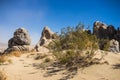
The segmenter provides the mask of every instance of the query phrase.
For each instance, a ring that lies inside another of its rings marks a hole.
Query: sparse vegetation
[[[8,54],[12,56],[20,57],[22,53],[21,51],[13,51]]]
[[[2,55],[1,57],[0,55],[0,64],[6,62],[8,60],[7,56]]]
[[[34,59],[37,60],[45,58],[48,54],[44,53],[40,53],[36,54],[36,55]]]
[[[69,65],[72,64],[71,66],[75,64],[78,65],[76,64],[80,64],[77,66],[87,66],[91,64],[92,62],[93,64],[92,58],[94,55],[94,50],[98,49],[98,41],[100,41],[96,38],[97,37],[93,35],[84,30],[84,25],[80,24],[78,24],[75,28],[73,27],[68,27],[61,30],[61,34],[60,34],[58,39],[56,40],[55,40],[49,44],[49,47],[50,49],[60,62],[63,64]],[[89,51],[84,51],[87,50]]]
[[[109,39],[100,39],[99,42],[100,46],[99,44],[101,50],[108,51],[109,51],[110,43]]]
[[[12,60],[8,58],[11,56],[21,57],[19,56],[23,53],[19,51],[13,51],[7,54],[4,54],[0,56],[0,64],[3,64],[5,62],[12,63]]]
[[[7,57],[9,56],[3,55],[1,56],[0,57],[0,64],[2,64],[6,62],[11,63],[12,63],[12,60]]]

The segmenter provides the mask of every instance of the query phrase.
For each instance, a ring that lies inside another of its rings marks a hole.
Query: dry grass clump
[[[6,62],[11,63],[12,63],[12,60],[8,58],[11,56],[21,57],[20,56],[22,53],[19,51],[13,51],[8,54],[4,54],[0,56],[0,64],[2,64]]]
[[[21,51],[11,51],[11,52],[6,54],[7,56],[11,56],[20,57],[22,53]]]
[[[31,53],[27,51],[11,51],[11,52],[6,54],[7,56],[11,56],[20,57],[22,54],[27,53]]]
[[[0,56],[0,63],[3,63],[7,61],[8,59],[8,57],[4,55]]]
[[[0,80],[7,80],[7,75],[3,72],[5,71],[0,71]]]
[[[0,58],[0,64],[2,64],[6,62],[11,63],[12,63],[12,60],[8,58],[9,57],[5,55],[1,55]]]
[[[37,53],[34,59],[37,60],[42,59],[48,56],[48,53]]]

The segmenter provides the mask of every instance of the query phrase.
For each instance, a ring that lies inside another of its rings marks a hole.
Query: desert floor
[[[36,59],[35,61],[33,56],[36,54],[32,53],[26,53],[28,54],[24,54],[19,57],[11,57],[12,63],[10,64],[5,63],[5,64],[0,65],[0,70],[1,70],[5,71],[8,77],[8,80],[65,80],[65,79],[63,79],[65,77],[65,73],[67,73],[66,70],[56,71],[51,74],[48,75],[47,72],[51,68],[44,70],[35,66],[36,64],[40,64],[42,60],[41,59],[37,60]],[[66,80],[120,80],[120,54],[118,53],[119,54],[111,53],[109,52],[105,58],[109,63],[110,64],[99,64],[93,65],[89,67],[87,67],[83,69],[78,69],[76,74],[74,76],[74,72],[72,78],[68,79],[66,79]]]

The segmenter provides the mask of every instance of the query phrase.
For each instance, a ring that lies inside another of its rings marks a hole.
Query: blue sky
[[[22,27],[26,28],[29,32],[32,39],[32,44],[36,44],[40,38],[41,32],[44,26],[48,26],[55,32],[60,32],[60,29],[64,27],[70,26],[74,26],[81,22],[85,24],[85,26],[87,26],[89,25],[92,30],[93,24],[96,20],[102,21],[108,25],[112,24],[113,25],[116,27],[120,27],[120,0],[0,0],[0,42],[5,43],[7,43],[9,39],[13,36],[13,33],[17,28]]]

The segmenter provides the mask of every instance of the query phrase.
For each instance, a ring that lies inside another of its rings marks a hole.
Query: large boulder
[[[27,30],[23,28],[18,28],[20,29],[17,29],[14,33],[13,39],[12,37],[8,42],[8,46],[9,48],[13,46],[19,46],[26,45],[30,45],[31,41],[30,36]]]
[[[106,39],[108,36],[107,29],[107,25],[106,24],[99,21],[96,21],[93,25],[93,34],[97,36],[97,38],[104,39]]]
[[[18,28],[20,29],[17,29],[14,33],[13,39],[12,37],[8,42],[8,48],[3,52],[5,53],[9,53],[13,51],[32,51],[34,48],[31,46],[30,45],[31,41],[30,36],[27,30],[23,28]]]
[[[119,52],[119,42],[117,40],[113,39],[111,40],[110,41],[110,48],[109,48],[111,52]]]
[[[46,26],[46,28],[45,26],[42,32],[40,40],[38,42],[35,47],[36,51],[40,51],[41,47],[40,49],[41,45],[43,47],[44,45],[44,47],[48,46],[48,45],[52,40],[56,38],[57,35],[53,32]]]

